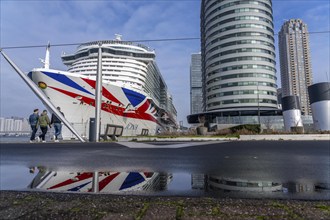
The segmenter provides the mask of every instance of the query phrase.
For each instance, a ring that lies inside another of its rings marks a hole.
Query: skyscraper
[[[201,60],[201,53],[196,53],[191,55],[190,76],[190,101],[191,105],[190,112],[192,114],[200,113],[203,111],[202,106],[201,104],[203,100],[202,97],[202,81]]]
[[[309,101],[308,90],[308,86],[312,85],[312,73],[310,53],[309,42],[309,36],[307,26],[301,19],[291,19],[284,23],[279,34],[279,43],[281,78],[281,81],[283,93],[282,97],[293,95],[299,96],[302,114],[305,115],[310,115],[311,111]]]
[[[275,57],[272,5],[272,0],[258,0],[250,1],[242,0],[238,1],[218,0],[202,0],[201,5],[201,46],[203,89],[203,106],[205,111],[211,111],[225,109],[242,109],[246,108],[255,109],[259,108],[268,109],[277,109]]]

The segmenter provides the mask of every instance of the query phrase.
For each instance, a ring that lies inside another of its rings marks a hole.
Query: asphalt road
[[[53,170],[73,170],[96,171],[108,170],[123,171],[138,171],[199,173],[225,176],[233,178],[241,178],[278,181],[293,181],[302,180],[330,184],[330,141],[233,141],[233,142],[201,143],[178,143],[168,144],[162,143],[152,146],[152,143],[144,143],[149,148],[129,148],[118,143],[47,143],[25,144],[1,143],[1,165],[44,166]],[[174,146],[185,146],[179,149]],[[136,144],[130,143],[131,147]]]

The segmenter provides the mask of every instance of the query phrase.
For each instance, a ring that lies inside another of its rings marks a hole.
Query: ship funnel
[[[115,40],[120,41],[122,41],[122,35],[118,34],[115,34]]]

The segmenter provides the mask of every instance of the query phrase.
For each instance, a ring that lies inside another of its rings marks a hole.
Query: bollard
[[[96,127],[95,118],[90,118],[89,127],[89,142],[96,142],[95,125]]]

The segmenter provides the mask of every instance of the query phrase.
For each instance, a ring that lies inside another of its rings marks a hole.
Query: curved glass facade
[[[228,108],[261,107],[277,108],[277,94],[275,60],[275,53],[272,8],[272,0],[202,0],[201,5],[201,41],[203,84],[203,107],[205,111],[209,111]]]

